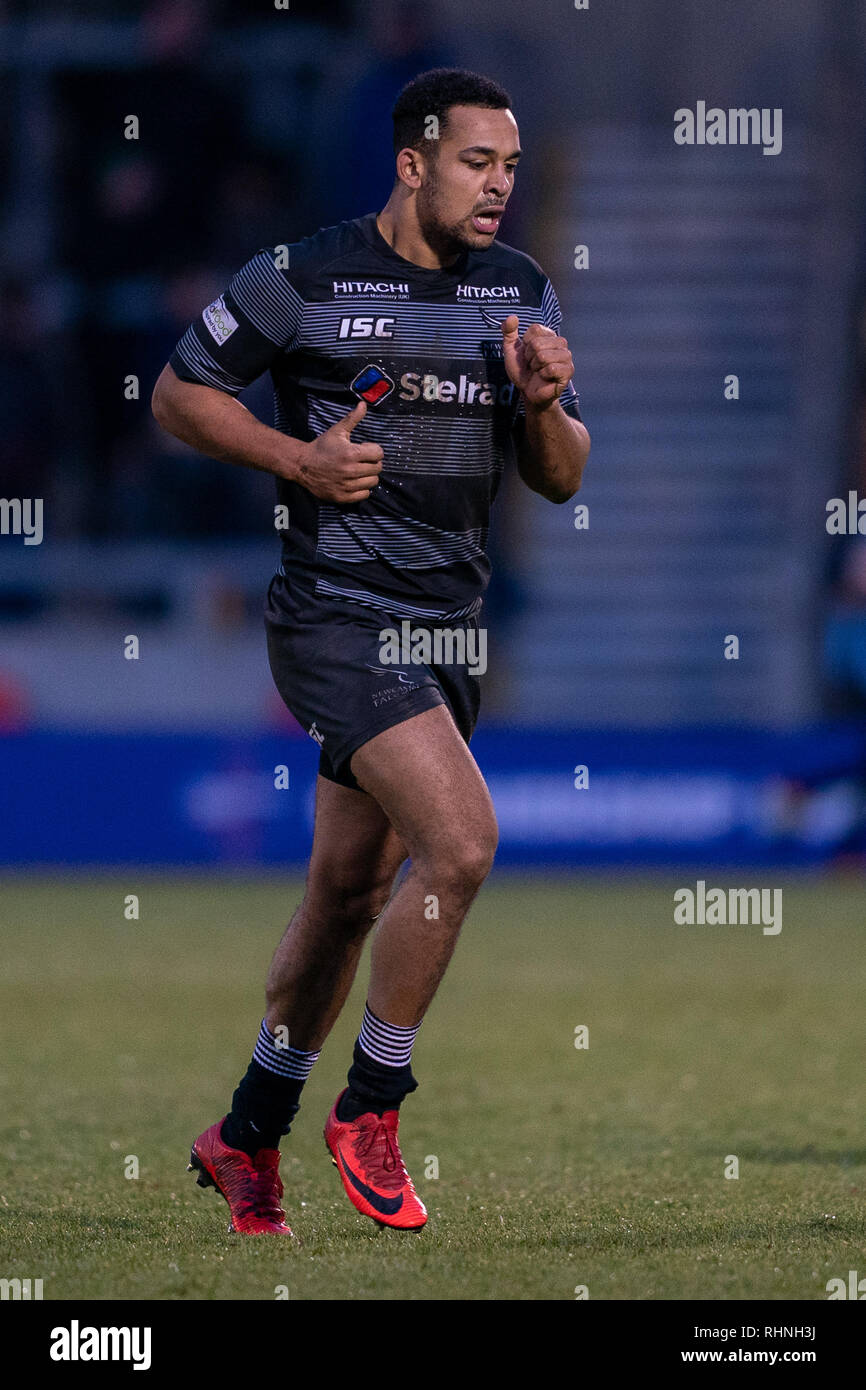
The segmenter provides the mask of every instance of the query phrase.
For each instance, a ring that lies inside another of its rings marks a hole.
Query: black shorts
[[[446,704],[464,741],[469,742],[476,723],[480,701],[480,680],[465,661],[423,665],[415,661],[383,661],[383,631],[401,631],[401,620],[386,612],[339,600],[317,596],[311,583],[276,574],[269,588],[264,612],[270,665],[277,689],[290,712],[321,746],[319,774],[346,787],[359,788],[348,764],[355,751],[379,733],[439,704]],[[478,618],[440,622],[440,630],[478,630]],[[412,636],[425,629],[433,634],[431,624],[411,619]]]

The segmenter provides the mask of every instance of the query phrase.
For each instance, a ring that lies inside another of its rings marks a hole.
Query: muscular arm
[[[584,425],[566,414],[556,399],[539,407],[525,401],[525,425],[518,435],[516,442],[519,475],[529,488],[554,503],[565,503],[578,491],[590,448],[590,436]]]
[[[167,364],[157,381],[152,400],[152,411],[158,423],[167,431],[207,456],[263,471],[299,483],[319,499],[344,505],[366,500],[378,482],[383,456],[382,447],[369,443],[353,443],[350,432],[363,420],[368,406],[362,401],[339,422],[310,442],[299,441],[263,424],[230,394],[202,384],[183,382]]]
[[[152,414],[163,428],[204,455],[271,473],[282,478],[296,479],[304,444],[263,424],[235,398],[215,388],[180,380],[170,365],[166,365],[157,381],[152,398]]]
[[[529,488],[552,502],[563,503],[569,500],[580,487],[583,471],[590,449],[590,437],[584,425],[565,412],[558,398],[570,384],[573,371],[573,360],[566,340],[544,325],[532,323],[521,340],[518,335],[519,320],[517,315],[509,315],[502,323],[504,361],[510,380],[521,390],[525,418],[515,427],[515,443],[519,474]]]

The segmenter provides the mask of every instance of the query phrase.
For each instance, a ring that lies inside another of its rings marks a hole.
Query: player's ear
[[[397,179],[411,188],[419,188],[423,182],[424,168],[424,161],[417,151],[409,147],[404,147],[396,156],[396,167]]]

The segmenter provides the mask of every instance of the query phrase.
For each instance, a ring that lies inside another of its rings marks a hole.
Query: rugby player
[[[509,95],[494,81],[461,69],[435,69],[410,81],[393,106],[396,179],[384,209],[255,254],[183,336],[156,384],[152,408],[160,425],[203,454],[272,473],[289,521],[264,611],[271,671],[284,703],[320,746],[314,838],[304,897],[278,945],[266,980],[266,1011],[248,1070],[235,1090],[230,1112],[193,1141],[190,1167],[226,1198],[237,1233],[287,1233],[278,1146],[298,1111],[303,1086],[348,995],[365,938],[376,923],[365,1011],[346,1082],[326,1121],[325,1139],[349,1199],[360,1212],[385,1226],[418,1230],[428,1219],[398,1146],[398,1108],[417,1084],[410,1065],[413,1042],[452,955],[461,924],[493,861],[498,829],[487,788],[468,746],[479,708],[479,676],[458,660],[413,660],[414,646],[385,661],[382,635],[409,622],[411,635],[475,637],[490,567],[485,551],[489,513],[504,467],[515,465],[528,488],[559,504],[577,491],[590,446],[572,381],[573,365],[554,288],[534,259],[495,240],[514,185],[521,145]],[[268,369],[275,389],[275,427],[270,429],[239,404],[237,394]]]

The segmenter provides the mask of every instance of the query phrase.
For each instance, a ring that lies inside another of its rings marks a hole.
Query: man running
[[[580,419],[558,301],[549,280],[533,258],[495,241],[521,153],[509,95],[493,81],[460,69],[435,69],[409,82],[394,106],[396,181],[383,210],[324,229],[298,243],[257,252],[183,336],[157,383],[152,406],[159,424],[203,454],[272,473],[288,516],[280,567],[270,585],[265,614],[271,670],[285,704],[320,746],[314,837],[304,897],[277,948],[266,982],[267,1009],[248,1070],[234,1093],[230,1113],[194,1140],[190,1166],[227,1199],[235,1232],[291,1234],[280,1204],[279,1143],[298,1111],[301,1091],[350,990],[365,938],[376,922],[366,1007],[345,1088],[329,1114],[324,1135],[349,1199],[359,1211],[385,1226],[418,1230],[428,1217],[402,1161],[397,1137],[399,1104],[417,1085],[410,1066],[413,1041],[451,958],[462,922],[493,861],[498,834],[490,795],[468,747],[479,706],[478,616],[490,571],[485,549],[490,510],[504,467],[514,462],[527,487],[556,503],[569,500],[579,487],[591,441]],[[235,397],[268,369],[275,389],[275,428],[259,423]],[[408,856],[411,868],[391,893],[397,871]]]

